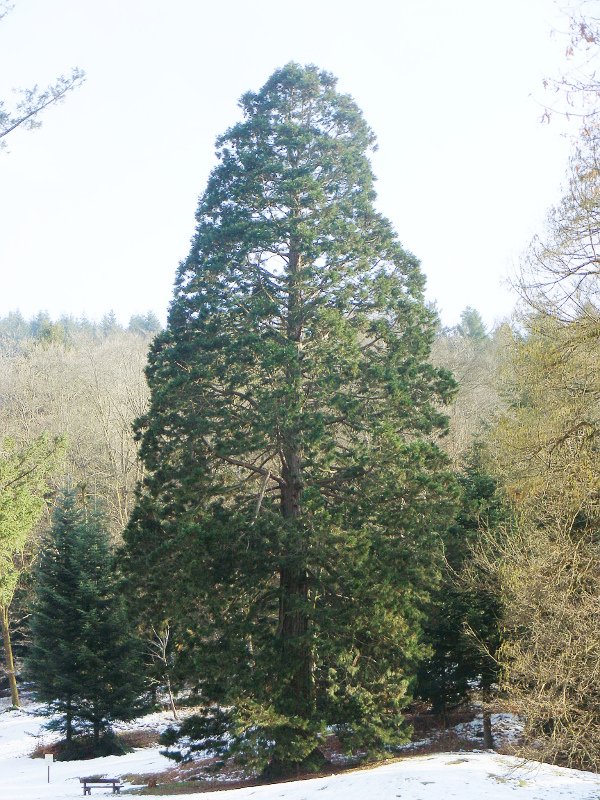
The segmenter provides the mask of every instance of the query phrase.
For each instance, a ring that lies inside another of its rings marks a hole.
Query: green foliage
[[[102,731],[106,730],[113,719],[129,719],[137,712],[141,685],[138,674],[138,655],[111,567],[111,557],[106,533],[101,520],[78,507],[73,493],[65,492],[55,509],[50,533],[44,539],[37,571],[37,592],[30,622],[32,642],[27,662],[28,673],[35,684],[37,696],[49,704],[49,712],[61,715],[57,727],[65,732],[69,742],[76,727],[92,728],[97,746]]]
[[[467,306],[461,314],[461,323],[456,328],[457,332],[462,336],[467,337],[477,343],[485,341],[487,337],[487,333],[481,316],[477,310]]]
[[[129,322],[128,330],[134,333],[138,333],[145,336],[152,336],[158,333],[161,329],[160,321],[154,313],[150,311],[145,315],[132,315]]]
[[[57,459],[64,450],[64,441],[58,438],[52,439],[46,433],[25,447],[20,449],[11,438],[4,439],[0,453],[0,606],[10,606],[22,568],[22,557],[29,535],[42,516],[44,505],[44,497],[48,473],[55,468]]]
[[[109,730],[104,731],[98,742],[91,736],[83,735],[71,740],[62,740],[52,745],[52,751],[57,761],[70,761],[87,760],[109,756],[120,756],[130,752],[133,748],[125,746],[113,732]]]
[[[0,342],[24,342],[31,339],[41,342],[61,344],[71,346],[81,334],[86,334],[96,339],[102,339],[117,331],[125,330],[118,322],[113,311],[105,314],[99,324],[84,318],[78,319],[69,315],[63,315],[54,322],[47,312],[40,312],[27,321],[18,310],[0,319]],[[151,337],[161,330],[160,322],[154,313],[150,311],[143,315],[132,315],[126,330],[147,337]]]
[[[235,737],[274,761],[300,762],[313,751],[324,724],[335,725],[372,751],[407,738],[400,713],[423,650],[419,639],[422,609],[439,563],[439,535],[452,515],[456,485],[432,436],[448,429],[441,407],[452,398],[456,386],[448,372],[427,362],[437,319],[423,301],[424,279],[417,260],[402,248],[389,222],[374,210],[374,180],[367,154],[376,141],[352,98],[337,93],[332,75],[290,63],[272,76],[259,93],[246,93],[240,102],[245,118],[217,140],[219,161],[200,200],[191,252],[178,271],[168,328],[153,341],[147,373],[151,391],[151,410],[137,425],[147,475],[125,537],[123,557],[135,606],[155,625],[167,618],[177,639],[178,668],[200,686],[205,701],[235,706]]]
[[[444,535],[445,567],[438,587],[432,594],[432,601],[424,628],[426,641],[431,646],[431,655],[424,661],[419,672],[418,695],[431,703],[433,712],[443,714],[464,702],[472,689],[480,688],[486,692],[498,677],[498,668],[494,657],[500,648],[503,612],[500,585],[492,576],[481,574],[474,565],[474,552],[483,536],[492,536],[508,518],[508,507],[502,500],[496,484],[484,465],[480,446],[476,446],[469,455],[459,478],[461,493],[460,507],[454,523]]]
[[[203,715],[195,714],[185,719],[178,728],[170,726],[160,736],[159,743],[168,749],[163,753],[177,762],[190,760],[194,752],[205,751],[211,754],[221,755],[229,751],[231,743],[232,712],[215,707]]]
[[[56,458],[64,451],[64,441],[58,437],[53,440],[46,433],[25,447],[19,449],[13,439],[5,438],[0,451],[0,622],[3,637],[5,670],[9,682],[13,707],[19,707],[19,698],[12,650],[10,630],[10,609],[20,577],[26,565],[25,550],[28,539],[34,527],[42,516],[47,475],[55,466]]]

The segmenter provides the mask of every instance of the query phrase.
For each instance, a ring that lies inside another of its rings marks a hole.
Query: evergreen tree
[[[29,325],[25,320],[19,310],[15,312],[11,312],[4,318],[0,318],[0,336],[12,340],[19,340],[25,338],[29,332]]]
[[[497,484],[487,471],[483,461],[481,446],[477,445],[471,452],[458,479],[461,491],[460,506],[455,520],[444,536],[445,564],[439,585],[431,595],[431,605],[424,628],[426,641],[431,647],[432,653],[422,664],[419,673],[418,693],[422,698],[431,702],[433,711],[443,715],[466,700],[471,690],[478,688],[487,701],[493,683],[497,681],[498,669],[495,656],[501,644],[502,614],[501,587],[490,575],[483,575],[473,562],[473,555],[482,534],[492,536],[508,518],[508,508],[499,495]],[[491,733],[489,727],[489,715],[486,710],[484,725],[485,745],[491,747]]]
[[[30,623],[32,643],[27,662],[28,671],[36,686],[37,697],[50,704],[50,711],[62,716],[57,727],[65,732],[67,743],[71,742],[75,724],[93,729],[94,743],[98,747],[101,734],[113,719],[127,719],[135,715],[141,682],[137,676],[136,651],[112,571],[108,537],[99,519],[77,505],[74,493],[66,491],[55,509],[51,529],[44,541],[37,571],[37,592]]]
[[[260,91],[242,96],[243,120],[217,140],[219,161],[200,200],[191,252],[179,269],[167,328],[153,342],[147,373],[152,395],[150,412],[138,424],[147,476],[127,532],[123,557],[139,607],[148,604],[157,624],[166,616],[179,637],[178,650],[190,674],[197,675],[205,698],[236,706],[236,730],[270,757],[272,766],[299,762],[312,751],[323,723],[335,724],[371,749],[403,738],[401,711],[419,659],[421,609],[438,554],[436,532],[445,526],[453,502],[453,480],[432,437],[448,428],[441,406],[451,399],[455,386],[450,374],[427,363],[437,317],[423,301],[424,279],[417,260],[401,247],[390,223],[374,210],[374,177],[367,157],[376,140],[351,97],[336,93],[334,77],[315,68],[290,64],[273,75]]]
[[[71,742],[73,730],[73,706],[77,694],[80,654],[79,649],[75,645],[81,633],[78,584],[80,577],[79,551],[82,547],[79,535],[82,525],[82,511],[76,508],[73,494],[66,494],[54,511],[51,532],[43,539],[36,577],[36,590],[37,596],[30,622],[32,645],[28,654],[27,669],[36,685],[37,697],[52,704],[52,711],[62,715],[61,729],[65,732],[67,741]]]
[[[467,306],[461,313],[461,323],[456,328],[457,332],[462,336],[467,337],[477,344],[484,342],[487,338],[487,333],[481,316],[477,310]]]
[[[131,315],[127,329],[131,332],[140,334],[144,336],[153,336],[161,330],[161,325],[159,320],[155,314],[150,310],[146,315]]]

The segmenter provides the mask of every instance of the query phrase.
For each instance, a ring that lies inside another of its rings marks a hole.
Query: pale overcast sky
[[[515,299],[501,283],[533,234],[541,228],[547,208],[559,198],[569,150],[564,123],[540,124],[545,96],[541,81],[565,68],[565,39],[551,36],[552,27],[567,28],[554,0],[301,0],[233,0],[221,3],[193,0],[13,0],[14,9],[0,24],[0,98],[12,104],[11,87],[44,86],[76,65],[86,71],[88,80],[61,105],[46,112],[40,131],[12,133],[0,158],[0,317],[17,308],[28,318],[40,310],[98,319],[112,309],[123,324],[134,314],[153,310],[164,323],[176,265],[188,252],[197,201],[214,162],[214,139],[241,116],[236,101],[246,89],[258,90],[276,68],[291,60],[319,65],[339,77],[339,90],[353,94],[379,141],[373,164],[378,180],[378,207],[393,223],[404,246],[420,258],[427,278],[427,297],[437,302],[444,325],[455,325],[465,305],[478,308],[488,325],[510,313]]]

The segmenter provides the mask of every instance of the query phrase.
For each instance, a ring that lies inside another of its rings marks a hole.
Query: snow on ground
[[[40,743],[50,743],[56,736],[43,730],[43,725],[48,720],[36,714],[36,706],[32,705],[20,711],[0,710],[0,800],[53,800],[84,796],[78,777],[94,775],[104,775],[108,777],[118,777],[122,775],[160,772],[172,766],[172,762],[160,754],[158,745],[137,749],[125,756],[112,756],[85,761],[55,762],[50,766],[50,784],[44,759],[28,757]],[[150,715],[158,718],[155,725],[162,727],[165,715]],[[112,794],[112,790],[97,789],[92,791],[101,795]]]
[[[374,768],[352,771],[323,778],[184,796],[190,800],[280,800],[331,800],[339,798],[346,800],[448,800],[452,798],[483,800],[595,800],[600,797],[600,775],[554,767],[537,765],[521,766],[517,759],[488,752],[470,752],[415,756]],[[54,738],[43,730],[44,719],[37,714],[35,704],[20,711],[0,710],[0,800],[61,800],[72,797],[83,797],[79,776],[99,775],[117,777],[129,774],[158,773],[172,766],[172,762],[160,755],[158,746],[140,748],[127,755],[75,762],[55,762],[50,769],[50,784],[47,783],[47,768],[43,759],[30,759],[30,752],[41,742],[49,742]],[[157,714],[142,719],[137,726],[142,728],[163,728],[168,722],[168,715]],[[93,795],[112,796],[111,789],[93,789]]]
[[[491,720],[492,730],[495,743],[501,748],[507,745],[515,745],[522,733],[523,727],[521,721],[512,714],[501,713],[503,714],[491,714]],[[452,729],[458,737],[471,740],[476,739],[483,741],[483,723],[482,716],[480,713],[473,721],[456,724]]]

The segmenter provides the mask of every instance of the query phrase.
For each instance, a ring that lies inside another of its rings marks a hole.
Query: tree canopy
[[[374,178],[368,156],[376,140],[351,97],[338,93],[332,74],[292,63],[275,72],[259,92],[242,96],[243,119],[217,140],[218,161],[199,203],[191,252],[179,268],[167,328],[152,345],[147,375],[151,391],[151,410],[137,423],[146,475],[125,539],[124,563],[139,604],[158,625],[165,616],[177,625],[179,659],[196,678],[205,699],[235,705],[238,741],[267,754],[272,765],[299,762],[313,750],[323,724],[336,724],[373,749],[403,737],[400,712],[420,658],[420,603],[436,573],[438,534],[451,514],[455,485],[432,435],[448,429],[442,406],[451,400],[456,386],[449,373],[428,363],[437,316],[423,301],[424,278],[415,257],[403,249],[389,221],[375,210]]]

